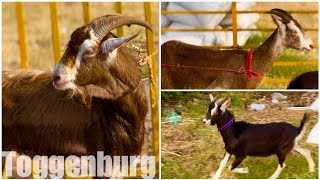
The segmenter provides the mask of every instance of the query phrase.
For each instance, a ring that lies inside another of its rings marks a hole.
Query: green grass
[[[208,92],[202,92],[197,95],[193,92],[184,93],[180,92],[162,92],[163,96],[170,97],[162,101],[162,105],[166,104],[166,107],[162,107],[162,117],[166,116],[169,111],[180,109],[184,109],[183,120],[176,125],[166,123],[162,123],[162,178],[169,179],[174,178],[178,179],[183,178],[189,179],[194,178],[210,178],[213,173],[217,170],[224,155],[224,144],[216,126],[205,127],[202,123],[202,119],[204,118],[209,101]],[[304,112],[298,111],[290,111],[279,108],[257,112],[245,110],[245,103],[249,104],[264,96],[270,97],[273,92],[213,92],[213,96],[226,97],[232,97],[232,105],[230,110],[235,114],[237,121],[245,120],[250,122],[257,123],[257,119],[275,119],[279,118],[279,121],[286,121],[296,126],[298,126]],[[222,178],[250,179],[255,178],[268,178],[273,174],[277,167],[277,159],[275,155],[268,157],[248,157],[241,163],[239,167],[249,167],[249,174],[238,174],[230,172],[226,167],[223,171]],[[316,179],[318,176],[318,168],[316,165],[316,172],[309,174],[307,160],[299,154],[294,152],[288,156],[285,162],[287,166],[283,170],[279,178]],[[318,164],[318,146],[313,144],[306,144],[306,136],[317,121],[318,117],[316,113],[313,113],[313,117],[307,129],[307,133],[300,142],[300,145],[310,150],[312,154],[311,155],[317,166]],[[227,167],[233,162],[233,156],[229,161]]]

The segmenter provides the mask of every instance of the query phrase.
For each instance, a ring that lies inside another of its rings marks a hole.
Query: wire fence
[[[154,44],[154,36],[153,32],[147,29],[146,31],[147,47],[147,53],[148,55],[146,63],[148,67],[149,71],[150,100],[151,106],[152,132],[153,151],[156,158],[156,168],[158,174],[159,162],[159,123],[158,100],[157,74],[156,61],[156,56]],[[27,38],[25,23],[25,19],[24,2],[16,2],[16,12],[18,27],[18,31],[20,54],[20,67],[23,69],[29,69],[28,49]],[[61,56],[60,35],[57,2],[49,2],[51,19],[52,39],[54,58],[54,64],[58,64],[60,60]],[[152,2],[144,2],[143,5],[144,7],[145,21],[152,25],[153,25],[153,17]],[[89,2],[82,2],[83,12],[83,19],[85,24],[91,21],[91,7]],[[115,11],[120,14],[124,13],[123,12],[123,6],[125,6],[125,3],[119,2],[115,2]],[[119,27],[117,30],[117,36],[124,36],[124,27]],[[138,177],[141,173],[140,171],[137,173]]]
[[[267,11],[256,10],[244,11],[237,11],[237,3],[232,1],[231,10],[229,11],[197,11],[189,10],[185,11],[177,10],[161,10],[161,14],[164,15],[174,14],[175,15],[198,14],[232,14],[232,29],[228,29],[226,28],[222,29],[214,28],[194,28],[190,29],[184,28],[161,28],[161,33],[172,32],[228,32],[232,31],[233,37],[233,46],[203,46],[207,48],[222,49],[230,49],[239,47],[238,42],[238,31],[261,31],[270,32],[276,30],[273,28],[244,28],[238,29],[237,20],[237,14],[248,14],[252,13],[263,14]],[[280,66],[284,67],[293,66],[318,66],[318,61],[314,62],[302,62],[275,62],[272,66]],[[292,79],[268,79],[264,78],[261,83],[288,83]],[[314,10],[309,11],[305,10],[296,10],[294,11],[288,11],[288,13],[301,14],[318,14],[318,11]],[[312,28],[306,27],[308,28],[304,28],[305,31],[314,32],[318,32],[318,28]],[[245,45],[240,48],[247,49],[251,49],[256,48],[256,46],[250,45]],[[318,44],[315,44],[315,48],[318,49]]]

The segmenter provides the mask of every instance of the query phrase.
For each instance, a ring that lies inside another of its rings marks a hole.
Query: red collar
[[[253,72],[252,69],[252,62],[254,51],[255,50],[250,50],[247,52],[246,59],[246,67],[248,80],[252,80],[252,75],[259,77],[263,76],[265,74],[263,73],[257,72]]]

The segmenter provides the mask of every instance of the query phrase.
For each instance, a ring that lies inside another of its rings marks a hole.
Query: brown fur
[[[69,154],[81,155],[96,154],[96,151],[101,150],[106,154],[113,155],[137,155],[140,153],[144,135],[144,122],[148,107],[144,85],[141,81],[141,73],[135,59],[133,59],[126,49],[122,47],[118,51],[118,59],[111,62],[104,66],[100,65],[101,60],[89,65],[81,64],[78,81],[84,84],[78,84],[77,88],[75,92],[71,90],[63,91],[56,90],[53,85],[52,76],[52,72],[46,72],[26,70],[8,71],[3,71],[3,123],[3,150],[14,150],[31,155],[37,154],[52,155],[71,155]],[[82,104],[88,105],[91,109],[86,108]],[[94,72],[89,68],[94,68]]]
[[[163,89],[247,89],[253,89],[258,88],[263,77],[259,77],[253,76],[252,80],[248,80],[247,75],[231,72],[212,70],[166,67],[162,66],[161,71],[161,84]],[[161,56],[162,64],[168,64],[192,66],[200,66],[225,69],[236,70],[242,66],[245,70],[247,50],[214,50],[177,41],[168,41],[161,46]],[[266,74],[271,68],[273,63],[284,50],[290,47],[297,49],[300,47],[300,42],[295,33],[288,28],[282,27],[286,25],[278,24],[282,28],[277,28],[269,38],[259,47],[255,51],[252,62],[252,68],[254,72],[260,72]],[[301,27],[297,21],[293,20],[297,27]]]

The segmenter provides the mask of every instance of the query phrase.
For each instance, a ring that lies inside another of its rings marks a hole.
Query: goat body
[[[318,71],[311,71],[302,74],[293,79],[288,86],[287,90],[288,89],[318,89]]]
[[[219,168],[214,177],[215,178],[219,178],[231,155],[235,155],[235,159],[229,169],[235,172],[244,173],[248,172],[248,168],[236,168],[247,156],[258,156],[263,157],[277,154],[279,164],[275,173],[270,177],[274,179],[278,177],[285,166],[284,162],[287,155],[293,150],[297,151],[307,159],[309,166],[309,171],[314,173],[314,167],[315,165],[312,159],[309,151],[299,146],[298,142],[302,137],[305,130],[305,125],[310,118],[310,114],[305,113],[299,128],[285,122],[281,122],[264,124],[252,124],[245,122],[233,122],[230,126],[229,124],[230,120],[231,122],[235,119],[234,115],[226,109],[230,103],[230,99],[226,101],[221,105],[221,99],[217,101],[210,95],[211,102],[209,106],[207,114],[203,122],[207,125],[217,125],[224,142],[226,153],[224,159],[220,164]]]
[[[307,119],[303,119],[300,127],[296,127],[288,123],[284,122],[273,123],[263,124],[252,124],[245,122],[235,122],[226,130],[220,132],[225,144],[226,151],[231,154],[241,157],[252,156],[269,156],[274,154],[286,156],[294,147],[295,140],[301,132]],[[228,119],[217,124],[218,127],[223,124],[227,123]],[[231,115],[230,111],[226,111],[226,116]]]
[[[168,41],[161,46],[161,58],[162,62],[161,75],[162,88],[167,89],[250,89],[254,89],[258,88],[262,78],[253,76],[252,80],[248,80],[247,74],[240,74],[233,72],[225,71],[228,70],[237,70],[246,66],[246,57],[247,51],[241,50],[214,50],[177,41]],[[272,16],[274,22],[278,27],[266,41],[254,51],[252,62],[252,71],[266,74],[271,68],[274,62],[282,52],[288,48],[311,51],[313,48],[313,43],[308,35],[304,31],[301,26],[291,15],[284,11],[279,9],[274,9],[269,12]],[[223,69],[225,70],[200,69],[199,66],[211,68],[216,68]],[[192,66],[195,68],[179,68],[179,66]],[[174,65],[178,67],[168,67],[165,65]]]
[[[162,88],[168,89],[172,88],[181,89],[189,89],[218,88],[222,89],[227,88],[256,88],[260,82],[262,78],[253,77],[253,80],[249,81],[248,82],[246,74],[236,74],[233,72],[228,72],[213,70],[194,69],[170,67],[162,67],[161,72],[161,76]],[[169,41],[161,46],[162,51],[161,52],[162,64],[173,64],[177,65],[210,67],[236,70],[245,65],[247,52],[243,50],[214,50],[184,43],[177,41]],[[253,62],[257,61],[260,52],[256,52],[253,59]],[[257,71],[255,64],[252,70]]]
[[[45,72],[26,70],[18,70],[16,71],[3,71],[3,82],[2,86],[3,98],[3,150],[7,151],[13,149],[31,155],[37,154],[48,155],[82,155],[95,154],[98,150],[110,155],[136,155],[140,154],[142,144],[144,135],[144,122],[148,108],[144,84],[140,83],[130,91],[116,99],[111,100],[93,97],[92,102],[91,109],[85,107],[76,100],[80,95],[81,99],[88,99],[85,89],[82,90],[83,94],[74,94],[72,90],[63,91],[55,89],[53,85],[52,72]],[[133,62],[128,64],[132,69],[135,69]],[[124,59],[122,65],[127,64]],[[118,53],[122,54],[125,52],[119,51]]]

